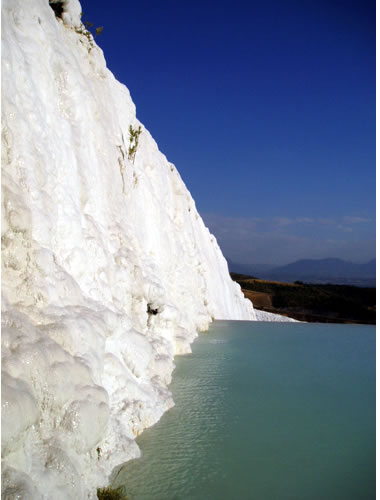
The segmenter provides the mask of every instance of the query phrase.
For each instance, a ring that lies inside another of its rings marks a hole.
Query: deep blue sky
[[[108,66],[118,79],[127,85],[137,108],[137,115],[155,138],[162,152],[175,164],[191,193],[204,220],[217,237],[226,256],[239,262],[280,264],[301,258],[339,257],[360,262],[375,256],[375,1],[355,0],[288,0],[244,1],[150,0],[126,1],[82,0],[83,19],[105,27],[97,42],[103,49]]]

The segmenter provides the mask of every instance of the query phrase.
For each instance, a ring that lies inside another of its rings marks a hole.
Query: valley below
[[[376,287],[360,287],[348,285],[326,284],[310,284],[299,281],[288,283],[276,281],[267,281],[242,274],[231,273],[232,279],[239,283],[246,298],[250,300],[255,308],[264,311],[283,315],[301,321],[327,323],[349,323],[376,324]]]

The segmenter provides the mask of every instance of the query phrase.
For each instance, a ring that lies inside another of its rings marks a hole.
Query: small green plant
[[[92,31],[90,29],[94,27],[94,23],[87,21],[83,21],[84,26],[85,26],[88,31]],[[102,32],[104,28],[103,26],[100,26],[95,28],[95,36],[100,35]],[[81,17],[81,19],[84,15],[84,13],[82,11],[80,15]]]
[[[128,159],[133,161],[134,164],[134,162],[138,146],[139,139],[139,135],[140,135],[142,131],[142,130],[140,125],[137,129],[134,129],[130,124],[129,131],[129,142],[128,155]]]
[[[94,45],[92,33],[83,26],[85,25],[83,25],[80,27],[75,28],[75,32],[86,37],[89,43],[89,48],[88,50],[90,54],[92,48],[94,48]]]
[[[115,488],[109,487],[106,487],[102,488],[98,488],[97,491],[97,496],[99,500],[128,500],[127,496],[123,494],[122,489],[121,487]]]
[[[82,21],[82,22],[81,26],[77,27],[74,28],[76,32],[77,33],[86,37],[88,41],[88,53],[90,54],[92,49],[95,47],[94,40],[95,37],[101,34],[103,30],[103,26],[102,26],[95,28],[95,35],[91,30],[94,26],[94,24],[90,22],[86,21]],[[84,16],[83,12],[80,13],[81,18]],[[82,39],[80,43],[83,43]]]

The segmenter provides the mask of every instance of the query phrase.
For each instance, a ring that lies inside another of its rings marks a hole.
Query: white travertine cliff
[[[135,108],[127,88],[116,80],[106,66],[103,54],[80,22],[81,7],[77,0],[57,2],[64,8],[58,19],[47,0],[2,0],[2,319],[2,416],[3,498],[71,500],[96,497],[96,487],[106,484],[113,467],[140,454],[134,438],[174,404],[167,388],[174,366],[173,355],[187,352],[198,331],[206,330],[213,318],[256,320],[255,311],[228,274],[227,265],[214,237],[209,233],[174,165],[168,162],[149,133],[136,118]],[[130,153],[130,126],[135,130],[142,125],[135,159]]]

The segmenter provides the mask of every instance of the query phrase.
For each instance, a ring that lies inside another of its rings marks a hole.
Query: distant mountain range
[[[275,267],[268,265],[244,265],[228,261],[230,271],[253,276],[263,279],[287,282],[302,281],[310,283],[322,283],[351,284],[359,286],[375,286],[376,282],[376,260],[373,259],[366,263],[362,264],[358,264],[340,259],[336,258],[327,258],[325,259],[304,259],[282,266]]]

